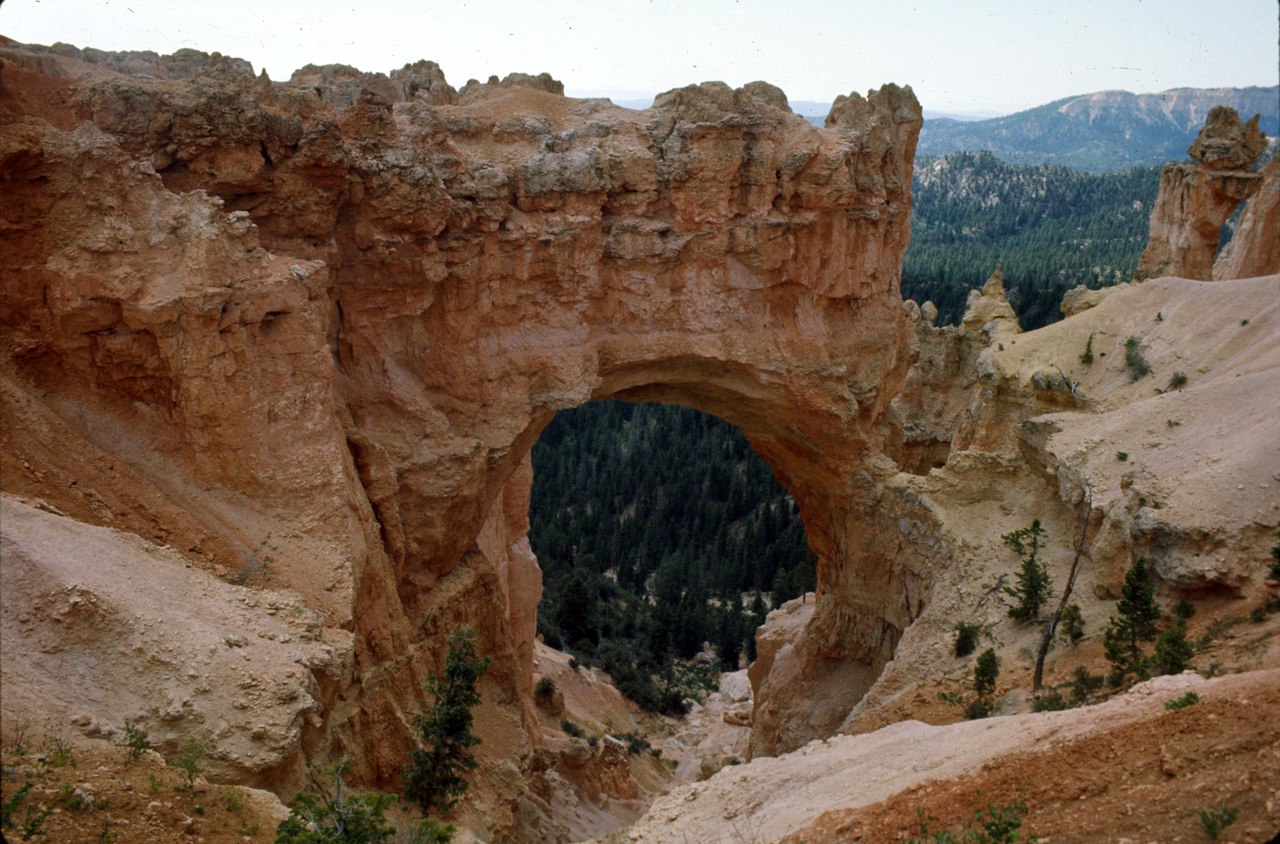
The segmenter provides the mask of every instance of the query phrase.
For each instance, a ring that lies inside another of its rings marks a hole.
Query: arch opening
[[[530,541],[543,569],[544,592],[538,615],[538,630],[548,644],[604,667],[627,696],[645,708],[671,712],[682,710],[679,689],[669,680],[675,660],[692,660],[709,644],[722,670],[734,670],[755,659],[755,633],[769,610],[816,587],[816,556],[810,549],[798,505],[737,427],[715,416],[680,405],[603,400],[562,411],[546,426],[532,452],[533,482],[530,504]]]

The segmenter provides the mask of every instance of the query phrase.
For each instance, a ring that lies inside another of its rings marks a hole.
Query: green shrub
[[[629,755],[639,755],[641,752],[650,751],[651,745],[649,741],[641,734],[637,731],[632,731],[622,734],[618,737],[626,742]]]
[[[482,701],[476,686],[490,664],[491,658],[478,656],[478,637],[473,627],[463,626],[455,629],[448,637],[449,648],[443,672],[428,675],[425,692],[430,701],[429,708],[414,716],[415,742],[423,744],[410,750],[410,760],[402,772],[406,797],[417,803],[425,813],[435,810],[447,812],[469,788],[461,773],[479,766],[469,749],[482,741],[471,732],[473,722],[472,709]]]
[[[186,789],[194,788],[194,780],[199,776],[203,769],[203,761],[205,753],[205,746],[196,739],[190,738],[184,743],[182,751],[178,758],[169,764],[178,770],[186,782]]]
[[[1121,462],[1125,462],[1128,460],[1129,454],[1123,451],[1117,451],[1116,456],[1117,460]]]
[[[275,844],[382,844],[396,840],[397,830],[385,817],[385,811],[396,798],[389,794],[343,795],[344,777],[349,765],[345,758],[326,772],[335,783],[333,799],[323,800],[311,794],[298,794],[287,818],[277,826]],[[449,844],[456,829],[451,825],[443,825],[434,820],[421,820],[410,833],[409,844]]]
[[[905,844],[1015,844],[1039,841],[1036,833],[1029,833],[1024,839],[1020,833],[1023,817],[1029,811],[1020,787],[1018,799],[1003,806],[990,802],[983,808],[975,805],[973,817],[964,823],[964,833],[958,837],[948,830],[930,831],[929,824],[934,819],[925,813],[922,807],[917,808],[918,828],[921,837],[908,840]]]
[[[1166,390],[1169,391],[1180,389],[1186,386],[1188,382],[1188,377],[1185,372],[1180,371],[1176,371],[1171,377]]]
[[[1280,542],[1273,547],[1271,552],[1274,562],[1271,563],[1268,574],[1269,579],[1280,580]],[[1277,538],[1280,538],[1280,529],[1277,532]]]
[[[534,691],[534,697],[540,701],[546,702],[552,700],[556,694],[557,688],[553,679],[549,677],[541,677],[535,686]]]
[[[1182,709],[1200,702],[1198,695],[1193,691],[1189,691],[1177,698],[1166,700],[1163,705],[1165,710],[1174,711]]]
[[[1072,699],[1077,705],[1086,703],[1090,695],[1100,689],[1105,680],[1102,676],[1094,675],[1085,667],[1081,666],[1076,668],[1073,681],[1071,683]]]
[[[1186,599],[1180,599],[1175,606],[1175,616],[1180,619],[1188,620],[1195,615],[1196,608],[1194,603]]]
[[[961,622],[956,625],[956,636],[954,646],[954,653],[957,658],[962,658],[969,655],[975,650],[978,643],[978,637],[981,631],[979,625]]]
[[[1223,829],[1235,822],[1239,810],[1235,807],[1220,807],[1216,809],[1199,810],[1199,826],[1210,839],[1216,840]]]
[[[1032,707],[1033,712],[1042,712],[1066,710],[1072,708],[1072,704],[1064,697],[1060,691],[1056,689],[1052,689],[1043,693],[1038,697],[1034,699]]]
[[[1084,621],[1080,607],[1075,603],[1070,603],[1063,611],[1059,621],[1060,626],[1059,632],[1062,637],[1072,644],[1078,643],[1084,634]]]
[[[567,735],[571,737],[580,739],[585,737],[584,731],[576,723],[564,718],[561,722],[561,730]]]
[[[118,745],[127,749],[127,758],[126,765],[138,761],[141,757],[150,747],[147,731],[138,725],[126,719],[124,723],[124,730],[123,735]]]
[[[1150,373],[1150,366],[1141,352],[1141,340],[1135,336],[1130,336],[1125,343],[1125,365],[1130,376],[1131,382],[1135,382]]]

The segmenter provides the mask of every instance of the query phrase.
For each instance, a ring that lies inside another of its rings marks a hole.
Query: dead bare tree
[[[1033,680],[1033,695],[1041,691],[1045,659],[1062,614],[1068,603],[1073,592],[1074,584],[1085,548],[1088,532],[1089,519],[1092,508],[1092,488],[1086,484],[1087,495],[1082,517],[1080,538],[1075,549],[1075,554],[1063,594],[1058,606],[1045,628],[1039,648],[1036,661]]]

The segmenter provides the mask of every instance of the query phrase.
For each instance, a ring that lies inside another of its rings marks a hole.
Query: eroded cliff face
[[[831,731],[878,672],[925,601],[937,550],[903,539],[888,547],[883,483],[896,469],[883,452],[888,404],[905,379],[914,346],[897,279],[909,233],[911,161],[922,117],[912,91],[894,86],[838,100],[823,131],[788,112],[782,92],[760,82],[736,91],[715,82],[667,92],[645,113],[553,94],[537,76],[470,86],[457,106],[423,65],[426,94],[396,102],[365,85],[339,110],[315,90],[237,74],[184,81],[113,76],[59,81],[6,62],[0,66],[0,176],[5,182],[2,307],[6,491],[42,500],[79,520],[139,533],[233,575],[267,532],[278,545],[273,585],[294,591],[354,636],[348,683],[321,702],[324,727],[291,751],[315,760],[350,752],[358,782],[396,789],[409,717],[421,702],[423,673],[441,660],[444,636],[458,623],[474,624],[494,662],[485,682],[482,798],[474,809],[476,828],[503,829],[523,785],[517,765],[539,736],[530,696],[534,619],[541,578],[525,538],[530,448],[555,411],[602,397],[680,402],[736,423],[797,499],[819,564],[819,604],[797,648],[804,680],[840,697],[827,715],[764,753]],[[768,679],[757,693],[757,727],[799,720],[803,697],[771,702]]]

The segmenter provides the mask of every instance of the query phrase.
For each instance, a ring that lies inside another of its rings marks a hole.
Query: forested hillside
[[[968,290],[980,286],[997,267],[1002,269],[1006,291],[1026,331],[1060,319],[1059,305],[1064,292],[1077,285],[1105,286],[1129,279],[1147,242],[1149,217],[1158,190],[1159,167],[1141,167],[1113,174],[1093,175],[1058,166],[1026,166],[1005,164],[989,152],[955,153],[942,158],[917,158],[913,183],[912,239],[905,258],[901,286],[904,299],[932,300],[939,310],[938,324],[955,324],[962,315]]]
[[[918,156],[938,156],[961,151],[989,150],[1006,162],[1021,164],[1057,164],[1095,173],[1115,172],[1138,166],[1162,165],[1165,161],[1185,159],[1188,146],[1198,133],[1210,108],[1220,104],[1235,107],[1245,121],[1260,113],[1260,127],[1272,138],[1280,132],[1280,85],[1267,88],[1175,89],[1155,94],[1135,94],[1124,91],[1104,91],[1064,99],[1018,113],[983,121],[965,122],[947,119],[925,120],[917,151]]]
[[[684,407],[603,400],[557,414],[533,449],[534,481],[530,510],[530,541],[544,571],[544,595],[537,624],[549,643],[604,666],[626,695],[654,709],[678,708],[671,661],[695,657],[705,640],[715,644],[723,663],[736,669],[740,652],[754,644],[754,628],[762,621],[768,596],[779,603],[812,588],[814,563],[795,504],[735,426]]]

